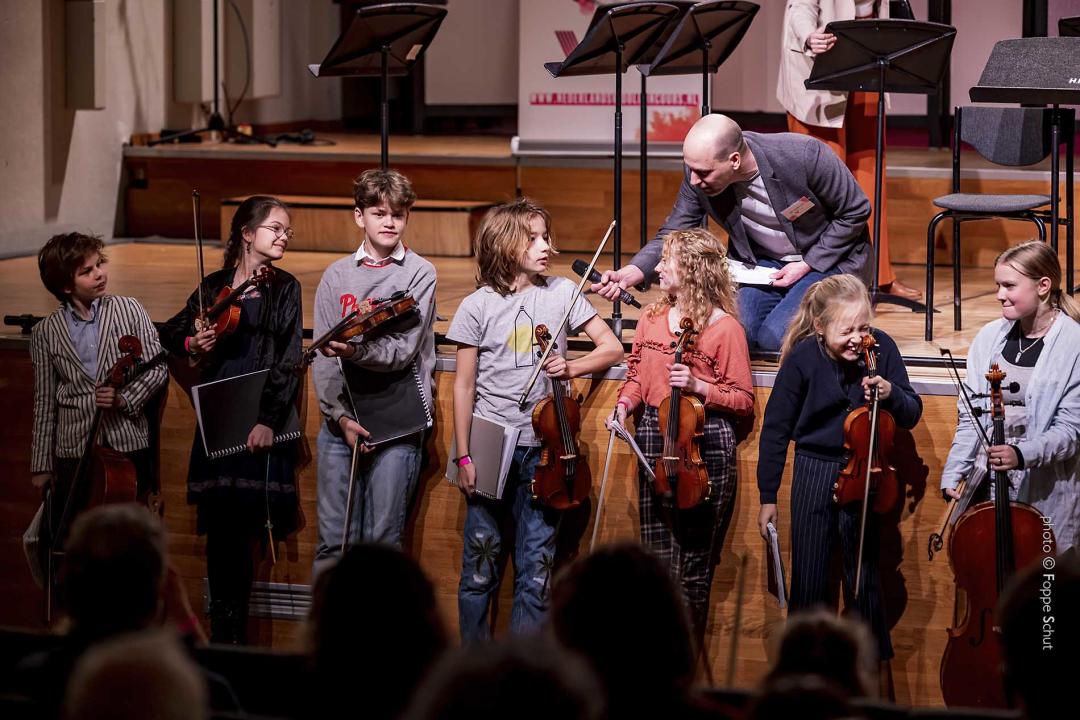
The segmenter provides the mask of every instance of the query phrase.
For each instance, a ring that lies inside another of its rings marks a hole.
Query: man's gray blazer
[[[788,238],[813,270],[825,272],[835,268],[869,282],[871,257],[867,223],[871,210],[870,202],[848,169],[827,145],[811,137],[793,133],[763,134],[745,131],[744,136],[756,161],[772,206]],[[731,186],[712,198],[691,185],[689,169],[684,166],[684,179],[672,211],[655,237],[629,261],[643,271],[648,282],[655,277],[654,269],[661,256],[663,238],[669,231],[699,227],[707,214],[729,234],[728,253],[734,259],[753,264],[756,260],[742,222],[739,203]],[[815,205],[792,223],[780,212],[805,196]]]

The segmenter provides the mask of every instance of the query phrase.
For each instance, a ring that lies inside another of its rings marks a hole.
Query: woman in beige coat
[[[786,110],[789,131],[813,136],[827,143],[846,164],[867,196],[874,199],[874,150],[876,141],[877,93],[815,91],[805,89],[804,82],[809,76],[816,56],[829,50],[835,45],[836,37],[823,31],[831,21],[889,17],[888,0],[788,0],[784,18],[782,50],[777,92],[777,97]],[[887,194],[882,184],[880,258],[878,282],[882,290],[908,299],[918,299],[922,294],[898,281],[892,268],[888,248],[887,217]]]

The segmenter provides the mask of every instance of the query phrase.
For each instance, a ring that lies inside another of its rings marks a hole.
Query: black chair
[[[1043,108],[983,107],[955,107],[952,168],[952,193],[933,199],[934,205],[944,209],[929,222],[927,234],[926,318],[925,339],[931,342],[933,334],[935,232],[938,224],[947,217],[953,222],[953,288],[954,330],[961,330],[960,226],[962,222],[1000,218],[1028,221],[1034,223],[1040,241],[1046,241],[1046,223],[1050,218],[1050,186],[1045,194],[1006,194],[962,193],[960,187],[960,153],[962,142],[971,145],[980,155],[994,164],[1014,167],[1034,164],[1044,159],[1053,151],[1051,138],[1052,110]],[[1071,111],[1066,122],[1072,122]],[[1061,222],[1071,222],[1070,217]]]

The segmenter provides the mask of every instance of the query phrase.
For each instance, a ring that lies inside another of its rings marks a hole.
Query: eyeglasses
[[[258,227],[270,230],[274,234],[275,240],[284,236],[291,241],[294,236],[294,230],[291,228],[284,228],[278,225],[259,225]]]

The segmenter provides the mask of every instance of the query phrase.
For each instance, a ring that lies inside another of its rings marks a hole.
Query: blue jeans
[[[511,633],[535,632],[544,622],[550,604],[549,593],[560,513],[540,506],[532,500],[531,482],[540,454],[539,447],[517,446],[501,500],[493,500],[475,495],[467,501],[462,568],[458,594],[460,632],[463,641],[487,639],[491,636],[489,613],[491,599],[498,591],[501,568],[504,560],[503,529],[510,525],[514,528],[514,596],[510,625]]]
[[[409,506],[418,484],[421,444],[421,436],[417,434],[359,456],[349,539],[350,543],[361,542],[383,543],[400,548]],[[315,558],[316,569],[339,553],[345,523],[352,452],[345,440],[332,434],[324,423],[317,438],[318,463],[317,478],[318,541]]]
[[[819,272],[812,270],[794,284],[786,288],[777,288],[769,286],[751,285],[740,286],[738,292],[738,302],[740,318],[744,326],[750,350],[779,351],[786,331],[803,297],[812,284],[840,271]],[[768,258],[758,258],[757,265],[779,269],[785,264]]]

